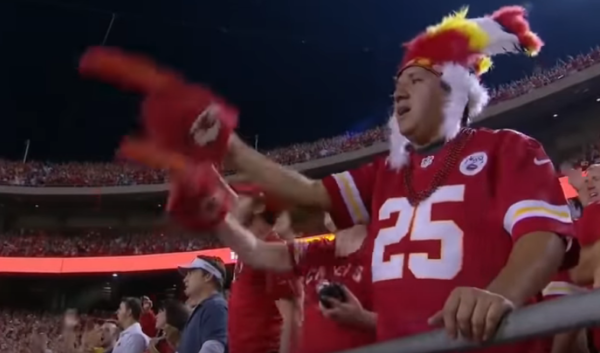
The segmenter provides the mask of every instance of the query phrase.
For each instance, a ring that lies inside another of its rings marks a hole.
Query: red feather
[[[529,24],[525,17],[527,13],[525,8],[520,6],[508,6],[499,9],[492,14],[490,17],[500,24],[509,32],[517,36],[522,47],[526,48],[529,52],[539,52],[545,43],[541,40],[537,35],[531,31]]]
[[[405,45],[406,50],[406,54],[400,68],[402,69],[413,60],[421,58],[425,58],[431,60],[433,64],[450,63],[454,63],[468,67],[473,61],[475,56],[479,56],[479,53],[469,50],[469,39],[463,33],[453,30],[449,30],[432,36],[423,33]]]

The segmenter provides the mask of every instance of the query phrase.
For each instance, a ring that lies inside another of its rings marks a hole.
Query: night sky
[[[116,17],[105,44],[144,53],[182,72],[190,79],[207,84],[242,109],[240,134],[250,141],[257,134],[262,149],[330,136],[347,131],[360,131],[384,122],[389,109],[395,69],[402,56],[401,43],[465,3],[457,0],[424,0],[412,2],[394,0],[228,0],[0,0],[0,98],[2,121],[0,132],[0,158],[22,159],[26,139],[31,141],[29,159],[59,161],[103,161],[111,159],[121,137],[136,128],[138,98],[101,84],[79,79],[76,71],[78,59],[87,46],[102,44],[114,13]],[[497,68],[484,79],[488,85],[509,81],[531,71],[534,65],[550,66],[560,57],[584,52],[598,43],[600,2],[593,0],[539,0],[526,3],[533,27],[548,44],[536,60],[514,57],[496,59]],[[471,3],[471,15],[477,17],[511,1],[490,0]]]

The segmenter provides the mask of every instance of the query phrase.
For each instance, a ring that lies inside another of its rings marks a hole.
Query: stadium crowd
[[[70,163],[60,164],[41,162],[33,162],[23,163],[4,160],[0,160],[0,184],[19,186],[88,186],[92,187],[101,186],[157,184],[165,182],[166,175],[163,171],[150,170],[134,165],[123,163]],[[270,157],[281,164],[290,165],[364,148],[385,139],[385,127],[378,127],[358,134],[346,134],[311,142],[295,144],[265,152]],[[537,70],[527,77],[502,85],[490,90],[492,104],[508,100],[525,94],[533,89],[544,86],[561,79],[567,75],[587,68],[600,62],[600,47],[595,47],[586,54],[582,54],[559,61],[551,68]]]
[[[137,255],[193,251],[204,249],[217,248],[221,246],[215,237],[195,235],[183,232],[144,232],[140,231],[136,232],[119,231],[108,229],[96,230],[82,230],[74,234],[61,234],[54,232],[33,231],[25,230],[0,235],[0,256],[45,257],[77,257],[100,256]]]

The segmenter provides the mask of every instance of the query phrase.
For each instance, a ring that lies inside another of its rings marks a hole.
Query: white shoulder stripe
[[[541,217],[555,220],[564,223],[572,223],[571,215],[569,207],[566,203],[562,205],[554,205],[542,200],[523,200],[513,204],[507,211],[504,218],[504,229],[511,235],[514,227],[518,222],[524,219]]]
[[[355,224],[364,224],[369,222],[369,214],[367,209],[364,204],[357,187],[351,174],[347,171],[338,174],[334,174],[333,177],[337,184],[347,209],[352,219]]]

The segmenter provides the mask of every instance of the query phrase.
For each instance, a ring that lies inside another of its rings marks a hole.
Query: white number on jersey
[[[390,198],[381,206],[378,216],[380,220],[385,220],[390,218],[392,214],[398,213],[398,218],[394,226],[380,230],[375,240],[372,261],[372,270],[373,282],[402,278],[405,260],[408,264],[408,268],[416,278],[449,280],[455,277],[461,270],[463,257],[463,231],[451,220],[431,220],[432,206],[437,203],[454,202],[463,202],[465,185],[442,186],[427,199],[415,207],[411,206],[407,198]],[[430,259],[427,253],[391,254],[389,260],[385,261],[384,254],[387,246],[398,243],[403,240],[407,235],[411,241],[438,240],[441,246],[440,259]]]

